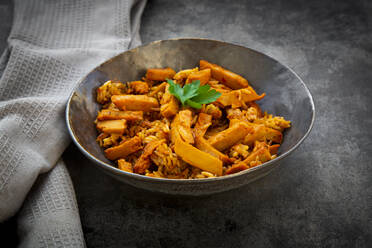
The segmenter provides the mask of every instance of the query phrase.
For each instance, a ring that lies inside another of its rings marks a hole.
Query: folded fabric
[[[15,214],[24,205],[19,216],[19,225],[21,245],[25,247],[47,247],[84,246],[84,242],[73,188],[67,171],[60,156],[70,141],[65,124],[64,115],[66,101],[77,81],[90,70],[110,57],[139,44],[138,33],[141,16],[146,0],[65,0],[61,1],[39,0],[15,0],[14,5],[14,17],[12,29],[8,41],[8,46],[0,60],[0,222]],[[39,178],[37,184],[34,184],[39,175],[48,172]],[[31,187],[32,191],[24,202]],[[55,168],[49,172],[57,164]]]

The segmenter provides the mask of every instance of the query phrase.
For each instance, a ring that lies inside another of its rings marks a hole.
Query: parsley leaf
[[[195,102],[189,99],[186,101],[186,104],[190,106],[191,107],[198,109],[200,109],[202,106],[202,104]]]
[[[194,97],[190,99],[193,101],[202,104],[210,103],[216,101],[221,95],[222,94],[213,89],[210,90],[210,86],[208,85],[204,85],[198,89],[198,94]]]
[[[169,80],[167,79],[168,84],[170,85],[169,88],[169,92],[173,95],[180,101],[181,101],[182,104],[184,104],[185,99],[181,98],[182,95],[183,97],[183,89],[179,86],[181,85],[176,84],[171,80]]]
[[[198,94],[198,90],[200,85],[200,81],[198,80],[192,83],[184,85],[183,90],[183,96],[186,100],[189,99],[190,99]]]
[[[200,86],[200,81],[196,80],[189,84],[184,85],[183,89],[180,85],[175,83],[171,80],[167,79],[168,84],[170,85],[169,92],[177,98],[181,102],[183,106],[187,105],[194,108],[199,109],[203,106],[201,105],[209,103],[216,101],[222,94],[213,89],[210,89],[209,85]]]

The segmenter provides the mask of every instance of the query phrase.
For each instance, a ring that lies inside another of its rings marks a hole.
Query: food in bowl
[[[265,97],[265,93],[258,95],[245,78],[220,66],[201,59],[199,67],[191,69],[185,69],[177,72],[170,68],[149,68],[141,80],[124,83],[110,79],[97,89],[97,102],[102,104],[102,109],[97,113],[96,126],[99,133],[97,141],[104,150],[105,155],[108,159],[116,162],[119,169],[129,172],[153,177],[179,179],[196,179],[221,176],[236,173],[261,164],[275,158],[283,138],[283,131],[290,126],[290,122],[279,116],[274,116],[262,111],[256,102]]]

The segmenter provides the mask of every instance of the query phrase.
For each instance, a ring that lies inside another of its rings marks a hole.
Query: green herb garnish
[[[169,92],[177,98],[181,102],[183,106],[189,106],[193,108],[200,109],[203,104],[211,103],[217,100],[222,94],[213,89],[210,89],[210,86],[207,84],[200,87],[200,80],[196,80],[189,84],[185,84],[183,88],[178,84],[174,83],[173,80],[166,79],[169,85]]]

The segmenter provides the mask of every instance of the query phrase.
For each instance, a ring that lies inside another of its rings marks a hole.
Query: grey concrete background
[[[191,198],[180,198],[148,193],[122,184],[96,170],[72,144],[64,154],[75,185],[86,242],[89,247],[317,247],[372,247],[372,241],[372,81],[372,3],[368,1],[275,1],[263,0],[243,1],[185,1],[155,0],[149,1],[144,13],[141,29],[143,42],[178,37],[202,37],[222,40],[247,46],[272,56],[294,69],[304,80],[314,97],[317,110],[317,118],[311,135],[291,157],[287,159],[287,164],[264,178],[240,189],[207,197]],[[4,49],[6,36],[10,26],[12,16],[8,12],[9,1],[0,1],[0,48]],[[3,230],[14,230],[15,226],[11,220],[2,226]]]

